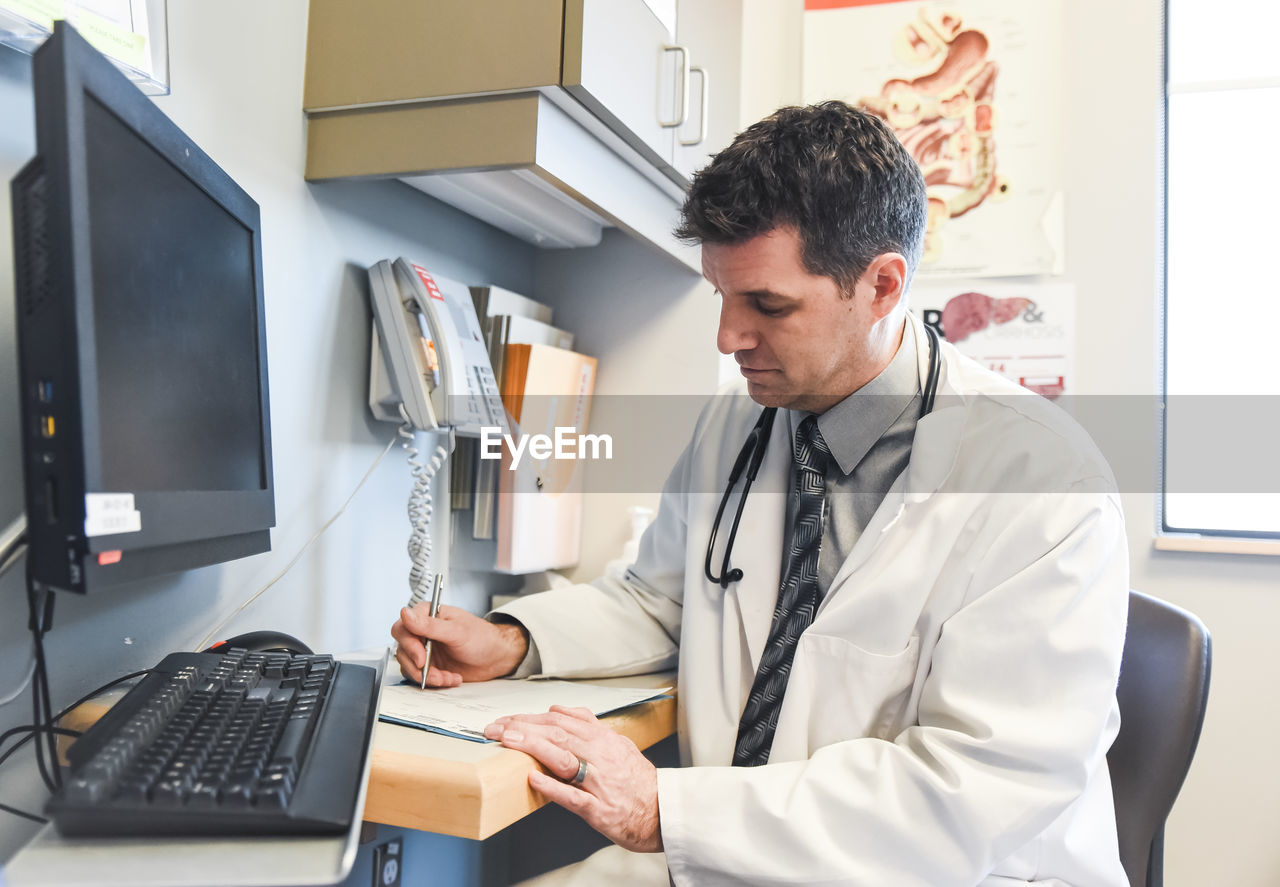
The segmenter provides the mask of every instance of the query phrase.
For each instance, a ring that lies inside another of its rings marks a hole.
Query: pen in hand
[[[444,578],[442,573],[437,572],[434,578],[429,615],[434,618],[438,615]],[[427,680],[427,674],[429,669],[432,649],[432,640],[428,636],[425,640],[425,659],[422,671],[420,689],[426,690]]]

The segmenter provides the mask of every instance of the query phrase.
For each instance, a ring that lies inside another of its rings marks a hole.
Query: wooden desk
[[[476,743],[380,721],[374,730],[372,760],[364,817],[368,821],[475,839],[489,837],[547,803],[528,787],[528,773],[540,766],[525,753],[490,743]],[[602,719],[643,749],[676,732],[675,697],[664,697],[631,707]],[[651,687],[674,686],[675,674],[668,673],[597,681],[628,686]]]
[[[380,721],[374,727],[371,768],[363,818],[367,821],[475,839],[485,839],[548,803],[528,787],[528,773],[539,766],[530,755],[492,743],[477,743]],[[674,695],[645,702],[602,719],[643,749],[676,732],[676,709]],[[122,689],[86,703],[64,718],[64,726],[84,731],[125,693]],[[603,680],[596,683],[641,687],[675,686],[674,672]]]

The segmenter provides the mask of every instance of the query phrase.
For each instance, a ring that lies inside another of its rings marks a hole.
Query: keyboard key
[[[160,805],[173,806],[180,805],[185,798],[186,787],[180,780],[162,779],[153,789],[151,795],[152,801]]]
[[[192,787],[187,799],[188,805],[199,808],[212,808],[217,805],[219,794],[219,787],[216,781],[198,781]]]
[[[293,791],[293,781],[291,776],[283,771],[278,771],[264,773],[258,784],[258,795],[264,790],[272,791],[279,790],[283,798]]]
[[[149,781],[131,779],[121,783],[117,787],[115,797],[124,801],[137,803],[148,801]]]
[[[242,781],[234,780],[224,786],[220,794],[221,805],[232,809],[249,807],[252,801],[253,781],[247,780]]]
[[[94,803],[106,795],[107,784],[105,780],[88,777],[78,777],[70,780],[66,783],[64,790],[68,798],[78,803]]]

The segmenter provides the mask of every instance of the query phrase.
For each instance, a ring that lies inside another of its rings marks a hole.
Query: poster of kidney
[[[1063,273],[1063,160],[1061,152],[1062,0],[805,0],[803,90],[805,102],[839,99],[864,108],[885,120],[922,167],[929,199],[929,223],[920,275],[927,277],[976,277]]]
[[[929,282],[913,286],[909,295],[911,309],[965,355],[1022,386],[1053,400],[1072,391],[1075,332],[1075,288],[1071,283],[1023,283],[996,279],[945,284]]]

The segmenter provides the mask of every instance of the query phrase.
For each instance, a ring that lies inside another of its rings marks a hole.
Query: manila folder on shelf
[[[515,433],[559,438],[563,432],[569,441],[578,441],[572,458],[534,458],[527,451],[516,461],[509,445],[503,445],[498,480],[498,511],[495,571],[506,573],[528,573],[562,568],[578,563],[580,552],[585,458],[611,458],[611,440],[602,452],[599,440],[587,447],[585,440],[597,362],[594,358],[566,350],[538,344],[509,344],[506,349],[501,395]]]
[[[409,682],[383,687],[378,717],[382,720],[474,741],[485,742],[483,728],[502,716],[546,712],[551,705],[588,708],[598,716],[669,693],[671,688],[643,688],[612,686],[548,679],[499,679],[485,682],[465,683],[455,688],[423,690]]]

